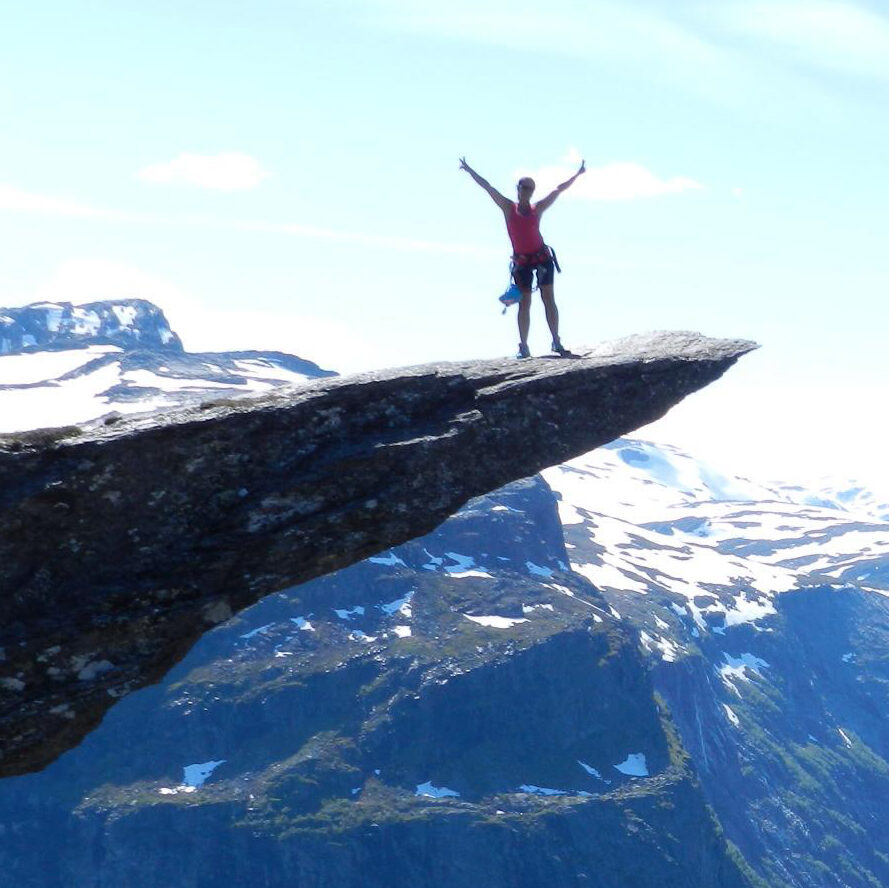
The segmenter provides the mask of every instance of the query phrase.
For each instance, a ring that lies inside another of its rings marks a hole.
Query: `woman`
[[[535,204],[530,203],[535,187],[533,179],[524,176],[517,184],[517,201],[513,202],[493,188],[490,183],[471,168],[463,156],[460,160],[460,169],[465,170],[485,190],[502,210],[513,249],[512,262],[512,277],[521,294],[518,312],[518,326],[520,339],[517,358],[531,357],[527,342],[530,324],[530,308],[533,278],[536,273],[536,282],[544,305],[546,318],[552,337],[552,351],[561,355],[568,354],[559,337],[559,317],[554,298],[553,278],[555,266],[552,251],[546,246],[539,229],[540,217],[554,202],[586,169],[583,160],[577,173]]]

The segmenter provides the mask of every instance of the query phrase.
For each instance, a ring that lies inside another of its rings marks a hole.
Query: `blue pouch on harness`
[[[510,306],[521,301],[522,298],[520,289],[513,283],[508,288],[499,298],[499,300],[504,306],[504,311]]]

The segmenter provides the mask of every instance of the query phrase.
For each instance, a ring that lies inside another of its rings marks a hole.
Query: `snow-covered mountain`
[[[889,592],[889,521],[876,497],[829,498],[824,491],[813,493],[795,486],[756,483],[744,478],[723,475],[672,447],[624,439],[542,474],[560,498],[559,509],[573,568],[588,578],[600,589],[629,604],[656,591],[687,624],[693,637],[700,631],[724,632],[728,626],[756,622],[774,613],[774,598],[784,592],[821,584],[853,583],[864,589]]]
[[[0,783],[0,826],[15,842],[0,845],[0,886],[263,884],[267,886],[551,886],[699,885],[705,888],[868,888],[889,883],[889,657],[889,506],[876,491],[856,483],[811,489],[732,476],[671,447],[625,438],[470,503],[431,534],[327,577],[272,595],[208,634],[161,684],[125,698],[85,742],[43,772]],[[46,398],[44,418],[94,376],[82,413],[154,406],[153,399],[299,382],[300,371],[284,357],[184,356],[174,343],[135,350],[120,342],[81,342],[75,351],[69,339],[42,350],[36,341],[0,359],[0,422],[27,391]]]
[[[79,344],[102,344],[118,346],[123,350],[149,349],[153,350],[184,351],[180,339],[171,329],[162,311],[150,302],[138,298],[89,303],[76,306],[70,303],[42,302],[16,308],[0,308],[0,355],[17,353],[30,350],[53,350]]]
[[[301,384],[312,378],[335,375],[306,360],[278,352],[244,351],[216,353],[188,353],[160,310],[144,300],[131,299],[74,306],[68,303],[41,303],[15,309],[0,309],[0,433],[80,423],[113,414],[145,412],[194,403],[210,396],[222,398],[261,392],[283,385]]]

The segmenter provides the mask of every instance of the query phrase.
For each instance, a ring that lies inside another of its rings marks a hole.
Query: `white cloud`
[[[111,218],[119,215],[111,211],[99,209],[86,204],[55,197],[28,192],[0,182],[0,211],[17,212],[78,217]]]
[[[624,201],[679,193],[691,190],[699,190],[704,187],[700,182],[685,176],[662,178],[638,163],[627,161],[619,161],[587,169],[564,194],[568,197],[599,201]],[[533,176],[537,185],[536,196],[540,199],[561,183],[568,179],[577,171],[581,158],[576,149],[570,149],[562,164],[542,167],[534,171],[527,171],[521,174]]]
[[[816,0],[812,2],[785,1],[753,2],[746,0],[742,3],[720,4],[714,8],[717,18],[723,20],[729,27],[748,35],[774,42],[808,63],[850,73],[889,79],[889,19],[853,3]]]
[[[31,193],[0,183],[0,212],[29,213],[54,216],[63,216],[173,227],[181,226],[274,234],[371,246],[400,251],[452,255],[475,255],[479,256],[500,255],[499,251],[471,244],[424,240],[403,236],[325,228],[297,223],[283,223],[252,220],[222,219],[204,216],[163,216],[104,209],[49,196]]]
[[[588,170],[575,184],[575,196],[596,200],[627,200],[671,194],[703,188],[702,184],[688,177],[678,176],[662,179],[646,168],[634,162],[613,162],[602,167]]]
[[[252,189],[270,175],[256,159],[242,153],[230,152],[213,155],[183,153],[169,162],[148,165],[139,170],[137,175],[140,180],[155,183],[191,185],[207,189],[228,191]]]

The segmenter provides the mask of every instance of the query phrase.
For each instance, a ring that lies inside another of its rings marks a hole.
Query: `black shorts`
[[[515,284],[523,291],[528,291],[532,289],[533,277],[536,272],[537,288],[553,284],[555,270],[552,258],[543,262],[532,265],[519,265],[513,262],[512,275]]]

